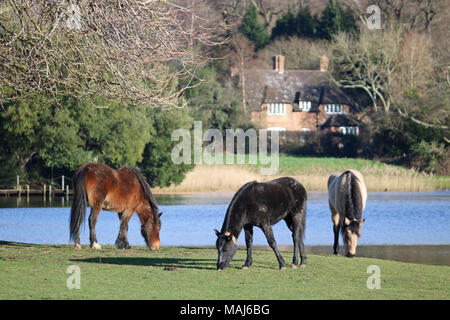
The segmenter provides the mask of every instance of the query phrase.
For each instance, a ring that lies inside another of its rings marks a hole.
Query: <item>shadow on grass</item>
[[[144,266],[161,267],[166,270],[173,271],[177,269],[191,269],[212,270],[216,270],[216,260],[208,259],[175,258],[142,257],[97,257],[95,258],[76,259],[72,259],[69,261],[77,262],[81,262],[103,264],[125,265],[138,266]]]

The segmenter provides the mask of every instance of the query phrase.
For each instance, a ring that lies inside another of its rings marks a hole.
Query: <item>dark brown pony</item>
[[[128,223],[134,212],[138,213],[141,224],[141,232],[150,250],[157,250],[160,246],[159,232],[161,227],[160,213],[145,177],[137,169],[123,168],[115,170],[104,164],[98,163],[90,163],[79,167],[72,179],[74,196],[71,210],[70,223],[70,239],[75,241],[75,249],[80,249],[80,226],[84,220],[87,203],[91,207],[89,219],[90,237],[90,245],[92,249],[101,249],[96,237],[95,228],[98,216],[102,209],[118,212],[120,223],[120,229],[115,245],[121,249],[130,249],[127,237]]]

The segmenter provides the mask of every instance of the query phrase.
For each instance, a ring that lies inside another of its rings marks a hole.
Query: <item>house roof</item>
[[[246,85],[246,97],[251,109],[258,109],[264,103],[279,102],[290,103],[294,104],[294,111],[300,111],[296,105],[301,100],[312,101],[311,111],[317,111],[319,104],[334,103],[348,104],[352,111],[358,111],[360,108],[358,104],[344,93],[341,89],[331,86],[329,73],[316,70],[288,70],[283,73],[280,73],[271,69],[272,70],[247,70],[245,75]]]
[[[327,118],[322,124],[320,127],[322,129],[326,127],[331,127],[352,126],[358,126],[358,123],[347,115],[343,114],[335,114],[337,115],[332,115]]]

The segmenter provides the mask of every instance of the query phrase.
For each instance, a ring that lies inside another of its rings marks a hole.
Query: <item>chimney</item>
[[[323,54],[320,60],[320,72],[321,70],[323,72],[328,71],[328,63],[329,61],[326,55],[324,54]]]
[[[278,54],[273,57],[274,65],[274,71],[278,72],[279,73],[284,73],[285,69],[284,67],[284,63],[285,57],[282,55]]]

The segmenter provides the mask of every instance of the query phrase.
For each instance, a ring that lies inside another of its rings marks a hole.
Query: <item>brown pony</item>
[[[150,250],[157,250],[160,246],[159,232],[161,227],[160,213],[145,177],[137,169],[123,168],[115,170],[104,164],[98,163],[90,163],[79,167],[72,179],[74,196],[71,210],[70,223],[70,239],[75,241],[75,249],[81,249],[80,242],[80,225],[84,220],[87,203],[91,207],[89,219],[90,237],[90,245],[92,249],[101,249],[96,238],[95,228],[98,216],[102,209],[118,212],[120,223],[120,230],[115,244],[120,249],[130,249],[127,237],[128,223],[134,212],[138,213],[141,224],[141,232]]]

